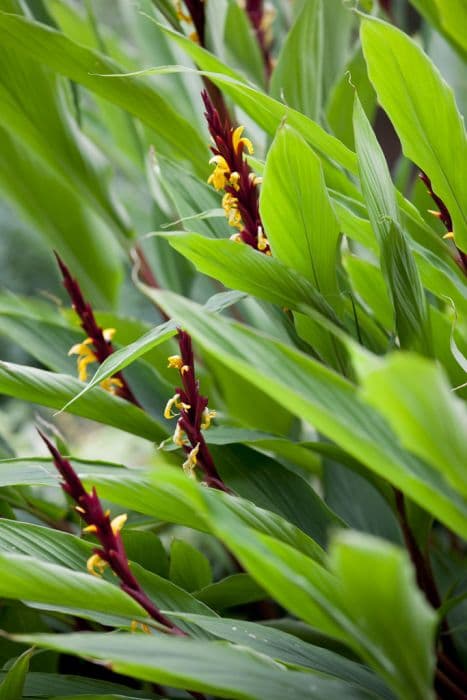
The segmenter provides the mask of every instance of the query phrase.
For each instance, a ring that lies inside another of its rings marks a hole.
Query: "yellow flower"
[[[267,249],[269,244],[267,238],[264,234],[263,230],[261,226],[258,227],[257,236],[257,246],[258,250],[263,251]]]
[[[83,382],[87,380],[87,366],[97,360],[97,358],[90,346],[93,342],[91,338],[87,338],[82,342],[74,345],[69,349],[68,355],[78,355],[77,362],[78,376],[79,380]]]
[[[185,474],[191,478],[195,478],[194,470],[195,470],[197,463],[197,457],[200,447],[200,443],[196,443],[198,444],[191,450],[182,466]]]
[[[207,408],[205,408],[202,415],[202,421],[200,427],[205,430],[209,428],[211,424],[212,419],[216,417],[216,411],[214,410],[210,410]]]
[[[229,240],[231,240],[238,243],[243,243],[243,241],[240,233],[235,233],[230,236]]]
[[[78,355],[77,360],[78,377],[80,381],[86,381],[88,376],[87,369],[88,365],[97,361],[97,357],[91,347],[93,340],[88,337],[83,341],[72,346],[68,352],[69,356],[74,355]],[[103,336],[107,343],[111,341],[117,330],[113,328],[103,329]],[[111,383],[108,390],[111,390]]]
[[[236,227],[242,229],[242,222],[241,215],[237,207],[238,199],[230,193],[226,193],[223,197],[222,202],[223,207],[230,226]]]
[[[231,173],[229,180],[229,183],[237,192],[240,188],[239,182],[240,180],[240,174],[235,171]]]
[[[118,393],[118,389],[121,389],[123,386],[123,382],[117,377],[109,377],[100,382],[100,386],[105,390],[112,394]]]
[[[453,232],[447,232],[443,237],[443,239],[454,240],[455,238],[455,236]]]
[[[175,6],[177,17],[180,21],[183,21],[188,23],[192,23],[192,20],[191,15],[186,13],[183,9],[181,0],[175,0]]]
[[[179,370],[183,374],[189,370],[189,366],[183,364],[182,358],[178,355],[168,356],[168,368],[174,368]]]
[[[112,340],[116,332],[116,328],[108,328],[103,330],[103,336],[106,341],[109,342]]]
[[[111,526],[112,530],[115,535],[119,533],[125,524],[127,520],[127,515],[128,514],[124,513],[119,515],[112,519],[111,524]]]
[[[91,574],[95,576],[102,576],[105,569],[109,564],[104,560],[97,554],[93,554],[87,561],[86,568],[87,566],[87,571]]]
[[[232,144],[234,149],[237,154],[240,146],[247,149],[249,154],[251,155],[255,152],[251,141],[247,138],[242,136],[245,126],[239,126],[233,131],[232,136]]]
[[[220,155],[216,155],[209,160],[210,164],[215,164],[215,168],[213,172],[208,179],[208,184],[212,184],[216,190],[222,190],[227,183],[230,176],[230,169],[228,164],[224,157]]]
[[[130,628],[131,632],[136,633],[140,628],[142,632],[143,632],[147,634],[151,634],[149,626],[144,623],[133,620],[131,623]]]
[[[164,410],[164,417],[169,420],[177,416],[178,414],[171,412],[174,406],[178,409],[188,410],[192,407],[190,405],[180,401],[180,394],[176,394],[168,401]]]
[[[180,426],[179,422],[177,422],[175,430],[172,439],[174,443],[175,444],[180,447],[186,444],[185,433],[181,427]]]

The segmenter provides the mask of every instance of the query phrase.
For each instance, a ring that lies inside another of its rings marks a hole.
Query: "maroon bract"
[[[169,367],[179,370],[181,386],[176,388],[176,394],[168,401],[164,414],[166,419],[178,418],[173,440],[177,446],[182,447],[187,457],[183,467],[188,476],[194,477],[195,468],[199,465],[204,473],[204,480],[207,485],[224,491],[229,491],[219,475],[206,442],[202,431],[208,429],[216,412],[208,409],[208,399],[199,392],[199,383],[196,377],[194,359],[191,338],[187,332],[178,329],[178,337],[180,355],[175,355],[168,358]],[[180,413],[175,413],[173,409],[177,409]]]
[[[231,238],[237,241],[241,241],[266,254],[271,254],[269,244],[265,235],[259,211],[259,193],[258,186],[261,181],[251,169],[245,157],[245,150],[252,154],[254,150],[250,140],[242,136],[244,127],[232,128],[229,123],[222,123],[218,112],[214,107],[207,93],[203,91],[202,96],[206,109],[205,114],[210,134],[215,145],[210,147],[213,154],[211,161],[216,167],[207,182],[225,193],[222,202],[223,207],[230,225],[239,229],[239,233],[234,234]]]

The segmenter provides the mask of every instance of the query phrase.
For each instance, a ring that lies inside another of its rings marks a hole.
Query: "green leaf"
[[[467,219],[463,207],[467,197],[466,187],[467,181],[467,145],[463,123],[455,102],[453,93],[430,60],[408,36],[396,28],[376,19],[363,19],[361,27],[361,40],[370,78],[376,90],[379,101],[391,120],[400,138],[405,155],[427,174],[431,181],[434,191],[445,203],[452,218],[457,244],[467,252]],[[458,167],[453,167],[453,163],[458,163]]]
[[[8,671],[4,679],[0,685],[0,700],[22,700],[25,680],[28,672],[30,659],[33,650],[28,650],[18,657]]]
[[[239,6],[235,0],[229,0],[225,18],[224,31],[224,45],[229,64],[243,73],[256,84],[260,86],[264,85],[265,70],[260,48],[252,27],[243,9]]]
[[[128,686],[84,676],[77,676],[63,674],[38,672],[32,671],[26,675],[24,690],[24,698],[48,698],[52,697],[63,698],[71,698],[78,697],[89,700],[95,696],[107,698],[113,698],[113,693],[118,698],[126,697],[132,699],[136,697],[147,698],[147,694],[141,694]],[[0,679],[4,678],[5,673],[0,672]]]
[[[191,621],[217,636],[228,641],[242,645],[246,645],[259,652],[284,663],[305,668],[344,680],[357,686],[374,692],[376,697],[392,698],[391,694],[376,676],[364,666],[327,649],[307,643],[296,637],[268,625],[260,624],[243,620],[223,618],[207,618],[195,615],[186,615],[182,613],[180,617]]]
[[[394,307],[396,326],[401,346],[407,349],[416,349],[423,354],[430,354],[432,344],[428,310],[420,277],[407,241],[401,229],[398,209],[393,186],[385,157],[356,95],[354,107],[354,123],[355,139],[359,163],[360,177],[371,223],[379,242],[381,253],[381,266]]]
[[[212,316],[198,306],[169,293],[158,293],[159,302],[189,331],[205,350],[217,355],[224,365],[264,391],[296,415],[314,425],[316,429],[331,439],[368,468],[402,490],[411,498],[457,532],[464,533],[467,526],[467,502],[443,481],[429,465],[405,451],[385,420],[367,404],[353,385],[305,355],[277,341],[243,326]]]
[[[190,592],[192,592],[203,588],[212,582],[212,572],[210,563],[205,555],[187,542],[178,539],[174,539],[170,551],[170,580],[180,587]]]
[[[197,599],[203,602],[210,607],[218,611],[225,609],[263,600],[266,595],[263,589],[246,573],[231,574],[225,578],[215,582],[196,592]]]
[[[339,227],[329,200],[319,159],[296,131],[284,125],[279,130],[268,154],[264,174],[260,208],[273,255],[311,281],[333,308],[340,308],[340,299],[336,276],[337,250]]]
[[[243,700],[262,700],[266,697],[271,700],[303,700],[303,698],[336,700],[345,696],[350,700],[363,700],[372,696],[348,684],[301,672],[285,671],[284,667],[263,656],[243,647],[237,648],[217,642],[203,642],[196,640],[119,633],[114,635],[77,633],[64,635],[28,635],[15,637],[19,641],[32,643],[41,647],[88,658],[106,660],[113,671],[151,682],[209,693],[221,697]]]
[[[386,417],[406,448],[422,458],[440,472],[443,478],[467,499],[467,489],[465,475],[467,460],[467,446],[465,438],[467,431],[467,414],[465,403],[454,395],[441,368],[433,363],[413,355],[393,355],[383,367],[367,375],[364,380],[366,398]]]
[[[55,564],[45,563],[32,557],[7,553],[0,553],[0,562],[2,569],[2,575],[0,583],[0,596],[11,599],[29,601],[49,609],[61,610],[66,612],[73,611],[80,616],[94,618],[93,613],[102,613],[131,620],[135,618],[145,618],[148,614],[136,602],[116,586],[89,574],[74,572]]]
[[[307,534],[321,546],[325,547],[330,529],[344,525],[326,505],[306,481],[269,457],[243,445],[233,445],[227,448],[209,447],[225,483],[241,496],[250,500],[258,506],[275,512],[295,525]]]
[[[27,401],[59,410],[81,391],[83,384],[72,377],[12,363],[0,362],[0,393]],[[111,394],[100,388],[94,387],[90,393],[80,398],[68,409],[70,413],[115,427],[152,441],[159,441],[166,436],[166,432],[160,423],[129,402]]]
[[[194,263],[198,270],[217,279],[225,285],[254,295],[261,299],[292,309],[298,309],[300,304],[309,305],[335,322],[339,322],[331,306],[305,276],[298,274],[276,258],[265,255],[256,251],[249,246],[241,245],[233,241],[208,239],[198,234],[176,232],[164,235],[173,247]]]
[[[74,42],[62,34],[51,28],[25,18],[1,12],[0,17],[0,25],[4,45],[12,47],[57,72],[68,77],[137,117],[160,136],[159,146],[164,144],[169,153],[181,160],[190,160],[202,175],[206,169],[207,149],[200,135],[193,125],[178,114],[149,82],[121,77],[117,80],[102,76],[123,73],[122,69],[112,60],[97,52]]]
[[[332,568],[340,580],[342,597],[347,613],[378,649],[378,654],[371,662],[373,666],[402,700],[426,700],[434,698],[433,681],[435,666],[434,642],[437,620],[436,613],[428,605],[417,587],[413,571],[407,553],[383,541],[351,532],[343,532],[336,537],[331,550]]]
[[[321,0],[311,0],[305,2],[283,44],[275,67],[271,77],[270,91],[272,96],[314,120],[319,121],[322,105],[323,59],[323,9]]]

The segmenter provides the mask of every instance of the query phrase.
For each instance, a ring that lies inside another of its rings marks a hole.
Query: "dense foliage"
[[[248,700],[467,698],[467,303],[466,144],[463,117],[467,6],[465,0],[293,0],[184,0],[0,0],[0,175],[2,239],[16,261],[5,274],[27,293],[0,292],[1,360],[0,383],[4,424],[0,432],[0,698],[236,698]]]

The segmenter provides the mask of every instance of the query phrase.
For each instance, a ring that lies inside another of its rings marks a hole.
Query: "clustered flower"
[[[244,153],[253,154],[253,146],[250,140],[243,136],[244,126],[234,128],[227,122],[222,123],[218,112],[214,107],[207,93],[203,90],[202,97],[206,108],[205,115],[210,133],[214,144],[211,148],[213,155],[210,162],[214,165],[214,169],[207,182],[213,185],[216,190],[224,192],[222,203],[228,221],[231,226],[239,230],[231,236],[232,240],[245,243],[267,255],[271,254],[269,243],[265,234],[259,212],[259,193],[258,186],[261,182],[261,178],[257,177],[250,167]]]
[[[45,435],[39,432],[52,456],[56,468],[62,478],[61,488],[76,502],[75,510],[87,524],[82,532],[94,534],[99,541],[100,547],[95,548],[87,563],[88,572],[99,577],[108,566],[120,580],[120,588],[134,599],[156,622],[163,627],[162,631],[174,635],[185,636],[184,632],[170,621],[154,604],[146,594],[132,572],[126,554],[122,538],[120,533],[127,519],[126,514],[121,514],[111,519],[109,510],[104,510],[95,488],[90,492],[86,491],[79,477],[69,461],[63,457],[57,449]],[[147,627],[143,625],[143,631],[149,631]]]
[[[199,466],[203,473],[205,484],[227,492],[227,488],[218,473],[202,431],[209,429],[216,412],[208,408],[208,399],[200,394],[198,381],[196,377],[191,337],[186,331],[178,330],[178,338],[180,354],[168,357],[168,367],[178,370],[182,386],[176,388],[174,396],[168,401],[164,413],[164,417],[169,420],[177,418],[176,427],[173,436],[174,443],[183,449],[186,455],[186,459],[183,465],[183,469],[188,476],[195,478],[195,470]]]
[[[69,351],[69,355],[77,355],[77,368],[80,381],[87,381],[88,372],[88,365],[97,362],[101,364],[115,351],[111,341],[116,331],[112,328],[102,329],[96,321],[91,305],[84,298],[77,280],[72,277],[68,268],[56,252],[56,257],[62,274],[64,286],[71,299],[73,308],[80,319],[80,325],[88,337],[80,343],[73,345]],[[105,379],[100,384],[102,388],[123,398],[139,406],[140,405],[121,372]]]

